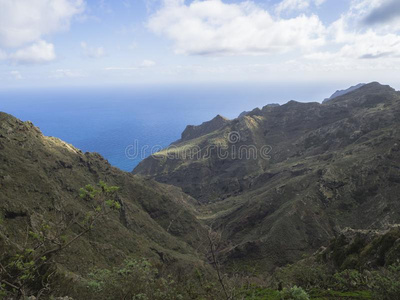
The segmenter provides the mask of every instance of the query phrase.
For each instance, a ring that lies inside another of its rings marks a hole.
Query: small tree
[[[207,258],[209,262],[214,268],[217,279],[217,286],[213,285],[215,289],[219,284],[220,289],[219,294],[221,294],[218,298],[224,298],[228,300],[239,299],[244,292],[243,280],[240,276],[234,275],[229,277],[224,271],[224,264],[223,266],[224,257],[223,256],[226,252],[228,248],[226,242],[222,238],[223,230],[215,230],[210,226],[206,234],[206,247],[205,251]]]

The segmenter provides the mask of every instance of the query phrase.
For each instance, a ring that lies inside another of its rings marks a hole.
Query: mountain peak
[[[352,103],[357,105],[361,105],[366,101],[368,102],[369,100],[365,98],[365,96],[372,97],[372,95],[384,95],[388,96],[393,93],[397,91],[388,85],[383,85],[378,82],[372,82],[367,84],[359,84],[350,88],[346,90],[339,91],[332,95],[331,98],[325,99],[322,104],[341,103]],[[379,99],[377,98],[375,102],[380,99],[380,102],[384,101],[385,97],[379,97]]]
[[[360,83],[356,85],[343,90],[338,90],[328,98],[327,98],[322,102],[324,103],[338,97],[342,96],[358,89],[362,87],[367,84],[361,83]]]
[[[16,118],[11,115],[4,112],[0,111],[0,120],[12,119],[16,120]]]
[[[211,120],[211,122],[216,121],[224,120],[225,121],[229,121],[229,119],[219,114]]]
[[[218,115],[211,120],[203,123],[200,125],[194,126],[196,125],[188,125],[181,135],[181,140],[179,141],[185,141],[193,139],[212,132],[221,128],[230,122],[230,120],[218,114]]]
[[[392,88],[392,87],[388,85],[384,85],[378,82],[370,82],[372,83],[365,84],[360,87],[359,90],[364,92],[379,91],[392,92],[396,90]]]

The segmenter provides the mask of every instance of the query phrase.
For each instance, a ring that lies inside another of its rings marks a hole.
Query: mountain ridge
[[[367,85],[364,83],[360,83],[356,85],[343,90],[338,90],[328,98],[324,99],[323,103],[331,100],[337,97],[342,96],[356,90],[365,85]]]
[[[400,144],[400,94],[390,87],[374,82],[324,103],[302,103],[294,101],[275,107],[266,106],[229,123],[215,131],[186,142],[178,142],[171,151],[174,155],[168,157],[168,148],[159,153],[156,160],[150,157],[141,162],[133,173],[151,177],[157,181],[178,186],[205,205],[208,211],[207,222],[224,230],[226,240],[230,245],[226,249],[229,260],[242,261],[246,264],[258,263],[269,269],[295,261],[305,253],[311,253],[326,243],[339,232],[341,227],[367,228],[372,227],[380,228],[391,223],[397,223],[400,217],[396,195],[399,191],[397,169],[400,165],[398,148]],[[229,152],[242,146],[246,147],[253,146],[258,150],[270,145],[269,158],[241,159],[234,157],[221,157],[217,149],[224,149]],[[183,151],[189,147],[199,149],[214,149],[210,155],[192,158],[182,156]],[[239,140],[229,140],[231,133],[237,133]]]

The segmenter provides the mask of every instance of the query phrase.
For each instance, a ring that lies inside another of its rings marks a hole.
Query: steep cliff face
[[[194,200],[178,188],[164,185],[123,172],[111,166],[106,160],[96,153],[84,153],[70,145],[56,138],[43,136],[39,129],[29,122],[23,122],[5,113],[0,113],[0,256],[5,256],[22,247],[26,241],[27,229],[41,226],[44,222],[54,225],[61,211],[68,215],[79,214],[84,215],[93,208],[79,197],[79,189],[88,184],[95,186],[101,180],[108,184],[120,187],[119,198],[122,205],[122,209],[109,215],[90,232],[66,249],[56,259],[61,268],[70,272],[84,275],[94,267],[108,267],[117,265],[128,256],[145,257],[156,260],[168,265],[178,264],[201,265],[201,256],[195,249],[199,242],[199,236],[192,232],[202,232],[203,228],[197,220],[191,204]],[[79,231],[79,227],[72,227],[65,235],[72,236]]]
[[[325,244],[343,227],[366,228],[381,228],[400,221],[400,203],[398,199],[400,188],[400,93],[387,86],[371,83],[324,103],[300,103],[293,101],[281,106],[268,106],[231,121],[222,128],[189,141],[182,141],[150,158],[146,159],[135,169],[134,173],[148,176],[158,181],[178,186],[185,192],[204,203],[208,203],[206,221],[223,228],[228,245],[226,250],[228,257],[259,265],[268,268],[294,261],[303,253],[313,251]],[[206,155],[187,155],[188,149],[208,149]]]
[[[217,115],[216,117],[209,121],[205,122],[198,126],[188,125],[181,135],[181,139],[180,142],[187,141],[207,134],[219,129],[223,127],[230,122],[229,121],[228,119],[220,115]]]

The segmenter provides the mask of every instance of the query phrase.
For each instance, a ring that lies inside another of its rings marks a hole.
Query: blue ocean
[[[149,85],[125,87],[89,87],[8,89],[0,90],[0,111],[9,113],[25,121],[29,120],[39,127],[45,135],[57,137],[84,151],[97,152],[104,156],[111,164],[125,171],[131,171],[146,156],[156,149],[168,146],[172,142],[180,138],[182,132],[188,124],[197,125],[220,114],[228,118],[236,118],[242,111],[246,111],[272,103],[285,103],[289,100],[308,101],[322,101],[338,88],[338,84],[320,85],[269,85],[261,84],[208,84],[186,85]],[[126,148],[136,143],[143,153],[126,156]]]

